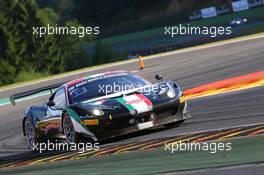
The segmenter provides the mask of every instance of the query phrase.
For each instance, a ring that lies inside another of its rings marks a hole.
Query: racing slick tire
[[[68,113],[64,113],[62,120],[62,125],[63,133],[65,137],[66,142],[70,144],[75,143],[79,143],[80,139],[80,137],[78,133],[76,132],[75,131],[71,118]]]
[[[23,123],[24,133],[28,147],[33,151],[37,151],[39,146],[39,144],[36,133],[36,127],[35,129],[34,125],[31,120],[30,120],[26,118]]]

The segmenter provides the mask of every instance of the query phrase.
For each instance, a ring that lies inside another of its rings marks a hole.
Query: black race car
[[[30,148],[34,149],[36,144],[44,139],[51,138],[61,138],[65,140],[69,143],[75,143],[83,139],[91,139],[92,141],[103,140],[133,132],[161,125],[171,125],[178,124],[190,117],[187,108],[187,103],[178,84],[172,81],[163,81],[161,76],[156,75],[157,83],[153,84],[140,77],[129,72],[120,71],[98,74],[78,79],[64,84],[60,86],[56,85],[14,95],[10,97],[10,101],[14,105],[16,99],[44,91],[56,88],[55,92],[49,97],[48,102],[41,106],[37,106],[33,105],[25,111],[22,122],[23,126],[23,133]]]
[[[232,19],[234,20],[230,21],[230,25],[233,26],[237,26],[242,25],[248,22],[249,21],[245,18],[235,18],[237,19]]]

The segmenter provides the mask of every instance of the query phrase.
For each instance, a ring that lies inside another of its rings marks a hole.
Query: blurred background
[[[138,55],[144,56],[178,49],[229,38],[258,33],[264,31],[264,0],[201,0],[197,1],[193,0],[164,0],[160,1],[152,0],[77,0],[1,0],[0,4],[0,86],[18,82],[36,79],[81,68],[133,58]],[[164,26],[176,26],[180,24],[195,26],[232,26],[232,35],[228,36],[221,36],[214,38],[207,36],[191,35],[179,36],[172,38],[164,35]],[[32,27],[43,26],[49,25],[64,26],[100,26],[100,35],[93,36],[91,35],[82,38],[72,35],[46,35],[40,38],[38,35],[32,35],[33,31]]]

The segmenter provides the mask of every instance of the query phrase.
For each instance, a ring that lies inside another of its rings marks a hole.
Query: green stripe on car
[[[119,102],[125,106],[129,111],[131,111],[135,110],[133,106],[129,104],[127,104],[127,101],[122,98],[119,98],[117,99],[118,101]]]

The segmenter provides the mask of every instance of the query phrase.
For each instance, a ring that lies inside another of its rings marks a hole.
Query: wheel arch
[[[96,138],[94,133],[92,132],[91,131],[88,127],[84,125],[80,118],[78,114],[74,108],[75,107],[71,108],[73,107],[67,107],[64,111],[63,109],[61,120],[61,126],[62,132],[64,135],[63,126],[63,119],[66,113],[69,115],[72,120],[75,131],[79,134],[89,135],[92,138]]]

